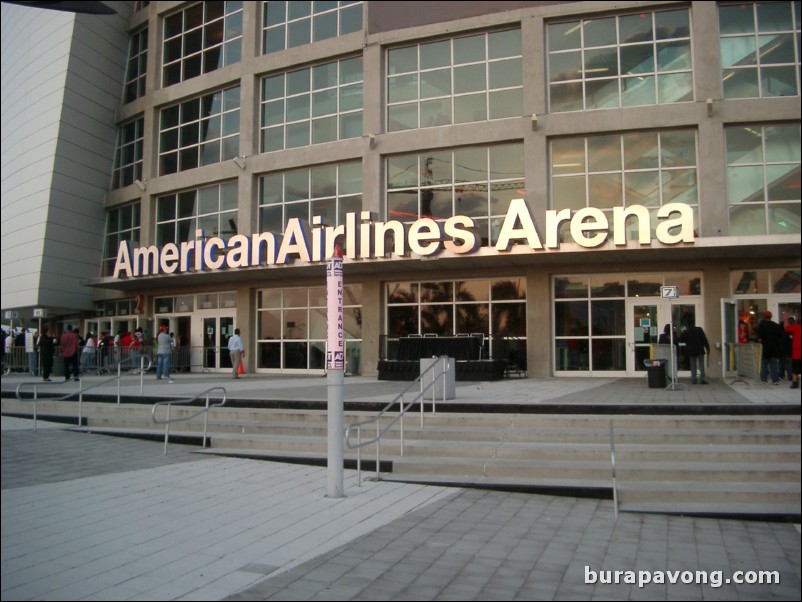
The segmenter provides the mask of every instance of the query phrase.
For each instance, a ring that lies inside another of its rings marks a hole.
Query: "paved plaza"
[[[355,472],[345,471],[345,498],[326,498],[326,468],[194,454],[195,448],[172,444],[166,458],[159,443],[74,432],[64,425],[41,423],[35,433],[30,420],[2,417],[2,600],[510,600],[515,599],[800,600],[800,531],[794,524],[624,513],[615,518],[612,501],[367,481],[357,488]],[[635,379],[543,379],[457,385],[458,401],[505,399],[521,403],[611,401],[617,397],[638,404],[655,395],[673,394],[676,403],[698,403],[707,396],[715,403],[799,404],[799,397],[784,388],[723,383],[671,392],[649,390]],[[233,382],[237,397],[325,399],[325,379],[260,379],[255,377]],[[380,383],[346,379],[346,399],[357,400],[392,396],[400,383]],[[199,378],[173,384],[149,383],[149,394],[187,394],[176,387],[198,390]],[[5,377],[3,390],[16,386],[13,378]]]

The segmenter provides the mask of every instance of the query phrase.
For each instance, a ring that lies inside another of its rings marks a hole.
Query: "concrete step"
[[[619,499],[622,505],[630,507],[642,504],[671,503],[679,504],[692,503],[714,503],[725,506],[731,504],[754,503],[791,504],[798,500],[800,495],[800,484],[787,482],[776,483],[732,482],[720,482],[708,481],[689,483],[685,481],[632,481],[624,483],[617,483]]]
[[[802,462],[799,416],[680,416],[626,415],[614,417],[617,481],[623,509],[679,512],[701,508],[712,514],[739,514],[739,509],[749,508],[756,513],[800,514]],[[400,448],[400,428],[397,424],[386,434],[381,446],[383,479],[547,491],[587,491],[611,498],[612,486],[609,432],[610,416],[555,414],[462,414],[441,412],[426,415],[423,429],[417,413],[405,417],[403,457]],[[198,452],[320,464],[326,464],[328,428],[326,411],[300,409],[217,408],[208,413],[208,447]],[[151,422],[151,404],[82,403],[82,413],[92,432],[124,435],[137,434],[163,441],[164,427]],[[203,415],[190,421],[178,422],[171,427],[171,439],[201,443]],[[39,401],[36,408],[43,419],[50,414],[77,417],[77,402]],[[3,412],[32,413],[32,403],[3,399]],[[374,464],[374,445],[362,449],[363,468],[367,471]],[[344,424],[367,420],[375,415],[367,412],[347,412]],[[172,417],[188,417],[200,408],[174,406]],[[356,451],[345,447],[345,462],[355,466]],[[363,438],[375,437],[375,427],[364,427]],[[382,424],[396,416],[391,413]]]

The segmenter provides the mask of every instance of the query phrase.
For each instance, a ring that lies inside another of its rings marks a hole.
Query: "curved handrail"
[[[442,377],[445,381],[447,371],[450,367],[448,355],[437,358],[443,361],[443,371],[438,377],[434,377],[429,384],[423,386],[423,379],[431,371],[438,367],[439,362],[435,362],[426,369],[400,393],[372,418],[347,425],[344,435],[345,445],[350,449],[357,449],[357,463],[358,485],[361,485],[361,448],[376,443],[376,480],[380,479],[380,441],[386,432],[399,421],[401,421],[400,450],[403,456],[404,441],[403,417],[417,401],[421,402],[421,427],[423,427],[423,412],[424,396],[428,390],[437,385],[438,378]],[[361,427],[376,423],[376,436],[362,442],[361,435]],[[388,422],[385,427],[380,429],[380,421],[385,415],[398,402],[400,407],[399,413]],[[404,396],[416,383],[420,383],[420,392],[404,407]],[[353,430],[355,430],[357,441],[353,444],[351,439]]]
[[[225,405],[227,398],[227,393],[225,388],[221,386],[215,386],[200,393],[191,398],[161,401],[155,403],[152,409],[151,414],[152,421],[156,424],[165,424],[165,432],[164,455],[166,455],[169,437],[169,427],[172,422],[179,422],[188,421],[202,414],[205,414],[204,420],[203,443],[205,449],[207,440],[208,412],[211,408],[220,407]],[[204,395],[206,399],[206,405],[194,413],[188,416],[177,418],[170,418],[171,408],[173,404],[179,405],[191,403],[203,397]],[[210,405],[210,393],[214,391],[222,391],[222,401]],[[157,412],[160,406],[167,406],[167,416],[165,420],[160,420],[157,416]]]
[[[437,367],[436,362],[425,370],[400,393],[372,418],[364,421],[349,424],[346,428],[345,436],[347,448],[354,449],[373,444],[391,427],[431,388],[437,384],[436,379],[421,389],[419,394],[410,402],[406,406],[401,408],[401,412],[393,418],[390,421],[378,434],[375,438],[364,441],[358,444],[352,445],[350,439],[350,431],[355,428],[372,424],[378,421],[397,403],[404,398],[405,395],[414,384],[419,382],[424,376]],[[447,356],[442,356],[438,359],[446,359],[447,362]]]
[[[116,381],[118,383],[117,404],[119,405],[121,400],[120,383],[125,376],[140,375],[140,395],[144,394],[143,374],[150,368],[150,357],[140,356],[136,358],[127,358],[117,364],[118,373],[113,377],[96,382],[84,389],[84,380],[79,380],[79,391],[68,393],[60,397],[49,398],[50,401],[65,401],[77,395],[78,399],[78,426],[82,426],[82,411],[83,393]],[[19,401],[34,401],[34,431],[37,432],[37,413],[38,387],[56,385],[65,383],[40,381],[27,381],[19,384],[16,389],[16,396]],[[140,361],[140,365],[129,369],[124,374],[121,369],[125,363],[135,359]],[[30,386],[34,387],[33,398],[23,398],[22,393],[23,389]],[[145,369],[145,359],[148,359],[148,367]]]

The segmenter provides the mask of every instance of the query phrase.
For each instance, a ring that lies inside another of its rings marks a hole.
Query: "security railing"
[[[399,455],[404,456],[404,417],[414,404],[420,402],[420,427],[424,428],[424,414],[425,396],[431,389],[432,393],[432,415],[436,412],[435,392],[438,381],[442,378],[443,394],[443,399],[446,400],[447,373],[454,368],[447,356],[441,356],[438,362],[434,362],[427,368],[421,371],[419,376],[372,418],[360,422],[349,424],[345,431],[345,443],[348,448],[357,450],[357,486],[361,486],[361,448],[376,443],[375,458],[376,481],[380,480],[380,468],[381,438],[398,422],[400,427],[400,450]],[[375,424],[376,436],[363,442],[361,430],[363,426],[373,425]],[[396,404],[400,404],[398,414],[391,418],[382,429],[381,422]],[[411,401],[405,402],[406,396],[417,382],[419,390]],[[352,431],[356,431],[356,442],[352,441]]]
[[[148,345],[136,347],[105,346],[90,348],[83,347],[79,349],[79,369],[82,374],[114,374],[117,370],[117,365],[122,362],[128,362],[129,358],[145,356],[155,363],[157,347]],[[218,346],[186,346],[171,349],[171,370],[175,372],[208,372],[214,370],[230,370],[232,366],[227,348]],[[3,374],[16,373],[27,373],[33,377],[41,374],[41,354],[38,350],[28,353],[24,347],[12,346],[3,357]],[[61,361],[60,346],[55,346],[54,359]],[[61,368],[59,363],[55,372],[60,373]]]
[[[219,386],[215,386],[191,398],[161,401],[154,404],[152,411],[152,421],[156,424],[165,424],[164,454],[166,457],[169,438],[169,427],[172,422],[179,422],[188,421],[202,414],[204,415],[203,438],[203,448],[206,448],[208,427],[208,413],[210,409],[217,407],[222,407],[226,401],[226,388]],[[189,404],[203,397],[205,395],[205,406],[189,416],[184,416],[177,418],[171,418],[171,409],[173,405]],[[217,403],[210,404],[211,393],[214,391],[222,391],[222,399]],[[166,418],[162,420],[157,417],[158,409],[163,406],[167,406],[167,411]]]

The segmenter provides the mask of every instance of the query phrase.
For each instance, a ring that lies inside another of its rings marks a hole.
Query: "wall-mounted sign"
[[[268,231],[248,236],[239,234],[225,240],[218,237],[206,238],[202,230],[197,230],[195,240],[156,246],[132,248],[128,242],[120,244],[113,276],[117,278],[278,265],[297,260],[309,263],[321,262],[333,256],[335,245],[343,244],[346,258],[352,260],[381,258],[391,255],[401,257],[413,254],[423,257],[433,256],[444,250],[459,255],[477,251],[480,241],[474,220],[470,216],[456,215],[444,220],[422,218],[412,223],[375,221],[372,212],[346,213],[345,223],[337,227],[325,226],[321,216],[313,217],[311,231],[308,224],[298,218],[289,219],[283,236]],[[500,254],[509,252],[513,245],[524,245],[533,250],[557,250],[560,246],[560,231],[566,226],[574,242],[584,248],[597,248],[611,239],[614,246],[627,246],[627,231],[633,232],[640,246],[651,245],[653,230],[656,240],[665,245],[694,243],[693,208],[681,203],[666,204],[654,212],[643,206],[616,207],[612,211],[612,224],[606,212],[592,207],[575,210],[547,210],[543,229],[537,226],[524,199],[513,199],[510,204],[493,249]]]
[[[679,299],[679,286],[661,286],[661,298],[666,299]]]

